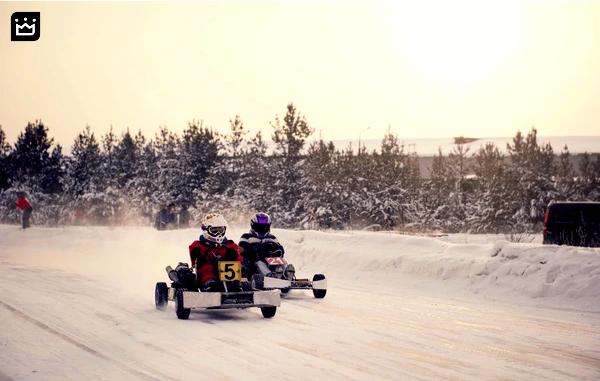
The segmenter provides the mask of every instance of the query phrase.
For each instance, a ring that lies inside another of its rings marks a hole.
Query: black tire
[[[277,307],[273,306],[269,307],[261,307],[261,311],[264,318],[271,318],[275,316],[277,309]]]
[[[180,288],[178,288],[175,293],[175,302],[176,314],[178,318],[184,320],[188,319],[191,311],[191,309],[187,309],[183,307],[183,294],[184,290]]]
[[[261,290],[264,288],[264,276],[261,274],[253,274],[251,278],[251,284],[252,288],[256,289]]]
[[[282,295],[283,294],[288,294],[290,290],[290,288],[282,288],[284,289],[280,289]]]
[[[155,305],[157,310],[159,310],[163,311],[167,308],[168,300],[168,287],[166,283],[162,282],[157,282],[155,288]]]
[[[321,299],[325,297],[327,292],[327,290],[321,290],[313,289],[313,294],[315,298]],[[322,280],[326,279],[324,274],[315,274],[313,277],[313,282],[315,281]]]

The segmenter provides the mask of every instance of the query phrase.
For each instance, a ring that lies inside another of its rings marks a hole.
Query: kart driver
[[[242,261],[239,245],[225,237],[227,223],[225,219],[221,214],[215,213],[209,213],[203,218],[201,227],[202,233],[198,240],[194,241],[189,247],[189,252],[192,265],[196,270],[197,284],[201,291],[221,291],[221,286],[218,280],[218,260],[237,261]],[[239,281],[234,281],[232,287],[229,287],[229,291],[241,291]]]
[[[284,249],[275,236],[270,233],[271,219],[269,215],[263,212],[259,212],[253,216],[250,222],[251,228],[249,232],[242,235],[240,239],[239,243],[243,256],[243,272],[248,278],[252,274],[260,272],[266,275],[269,271],[266,265],[262,260],[266,257],[284,257]]]

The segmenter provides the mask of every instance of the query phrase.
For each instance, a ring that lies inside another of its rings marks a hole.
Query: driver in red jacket
[[[21,191],[17,193],[16,208],[22,211],[22,228],[25,229],[31,226],[29,220],[33,209],[31,205],[24,192]]]
[[[197,284],[201,291],[222,291],[219,281],[218,270],[218,260],[235,261],[242,261],[239,246],[234,242],[225,237],[226,227],[227,223],[225,219],[221,214],[215,213],[210,213],[204,217],[201,225],[202,231],[202,235],[189,246],[189,251],[192,267],[196,270]],[[228,286],[228,291],[241,291],[240,281],[234,281],[231,286]]]

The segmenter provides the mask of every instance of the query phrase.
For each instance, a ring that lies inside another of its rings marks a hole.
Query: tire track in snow
[[[15,307],[1,300],[0,301],[0,305],[10,311],[14,314],[49,333],[54,335],[82,350],[92,355],[109,362],[117,366],[121,369],[133,375],[141,378],[145,380],[156,381],[161,381],[166,379],[175,381],[176,379],[154,371],[160,377],[155,377],[151,375],[120,362],[96,350],[53,328],[41,321],[32,317]],[[0,381],[3,379],[0,376]]]

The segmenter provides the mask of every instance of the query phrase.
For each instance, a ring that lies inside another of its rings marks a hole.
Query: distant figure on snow
[[[190,218],[190,214],[187,207],[185,205],[181,207],[179,214],[179,224],[178,224],[180,228],[185,228],[189,227]]]
[[[16,208],[22,211],[22,228],[25,229],[31,226],[29,220],[33,209],[30,202],[27,198],[24,192],[21,191],[17,193]]]
[[[176,214],[172,212],[172,205],[170,204],[168,205],[163,205],[156,217],[155,224],[155,228],[158,230],[164,230],[168,228],[173,228],[176,223]]]

